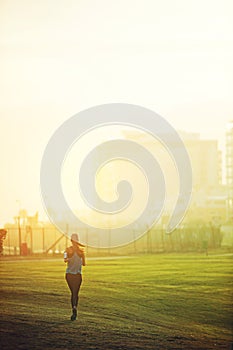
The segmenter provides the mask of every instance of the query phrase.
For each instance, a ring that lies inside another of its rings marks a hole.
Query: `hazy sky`
[[[150,0],[97,0],[44,0],[40,1],[30,0],[0,0],[0,19],[1,71],[0,88],[1,138],[0,225],[11,218],[17,211],[19,207],[16,200],[31,213],[41,208],[40,201],[39,179],[40,163],[43,152],[49,138],[58,126],[72,115],[86,108],[102,103],[119,102],[138,104],[152,109],[168,120],[175,128],[200,133],[202,137],[217,138],[222,149],[224,142],[225,127],[228,120],[233,118],[233,0]]]

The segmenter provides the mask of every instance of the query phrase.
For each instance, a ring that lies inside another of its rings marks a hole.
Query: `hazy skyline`
[[[38,208],[41,214],[41,205],[39,183],[40,164],[43,152],[50,137],[60,124],[73,115],[86,108],[105,103],[120,102],[136,104],[152,109],[169,121],[176,129],[191,132],[199,132],[202,138],[218,139],[221,150],[224,148],[226,125],[233,117],[233,1],[189,1],[185,0],[169,1],[111,1],[107,0],[93,1],[25,1],[2,1],[0,5],[1,78],[0,82],[1,100],[0,104],[1,122],[1,183],[0,225],[10,220],[20,207],[16,200],[20,200],[21,206],[33,214]]]

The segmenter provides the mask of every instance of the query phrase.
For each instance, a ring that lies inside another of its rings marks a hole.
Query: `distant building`
[[[226,217],[226,189],[224,185],[222,185],[222,154],[218,147],[218,141],[216,140],[201,139],[199,134],[180,131],[178,132],[183,141],[189,154],[193,173],[193,188],[191,209],[187,217],[208,222],[214,220],[221,221],[225,221]],[[168,159],[166,155],[166,151],[162,152],[163,145],[153,140],[151,136],[137,131],[125,131],[124,136],[128,139],[134,140],[142,144],[150,150],[156,157],[159,156],[164,167],[164,172],[169,174],[166,180],[167,187],[170,192],[170,197],[176,197],[175,187],[177,187],[177,183],[175,181],[174,171],[168,165]]]
[[[228,220],[232,220],[233,216],[233,121],[230,121],[227,126],[226,139],[226,175],[227,195],[227,216]]]
[[[222,161],[221,152],[218,148],[218,141],[216,140],[200,139],[199,134],[195,134],[180,132],[180,134],[184,142],[190,156],[192,165],[193,173],[193,184],[195,190],[204,189],[206,193],[211,193],[212,189],[216,189],[222,182]]]

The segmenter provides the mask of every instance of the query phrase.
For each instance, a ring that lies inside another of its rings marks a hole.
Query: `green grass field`
[[[230,349],[232,338],[232,255],[215,255],[211,256],[183,254],[149,255],[107,260],[88,260],[88,265],[84,268],[83,283],[80,293],[79,316],[75,322],[70,322],[70,294],[64,278],[65,265],[62,260],[12,261],[1,260],[1,349],[193,349]]]

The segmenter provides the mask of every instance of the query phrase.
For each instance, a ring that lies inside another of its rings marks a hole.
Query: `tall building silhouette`
[[[232,219],[233,217],[233,120],[227,124],[226,139],[226,175],[227,195],[227,216],[228,220]]]
[[[195,133],[180,131],[178,132],[184,143],[189,154],[192,168],[193,182],[192,200],[191,203],[190,218],[202,221],[209,222],[213,220],[217,220],[223,222],[226,218],[226,191],[225,187],[222,183],[222,155],[217,140],[209,139],[202,139],[199,133]],[[169,160],[166,154],[168,152],[162,150],[163,146],[162,144],[157,142],[146,134],[135,131],[125,131],[124,136],[129,139],[139,142],[150,150],[155,155],[156,159],[160,159],[166,179],[166,184],[169,195],[168,201],[171,197],[171,203],[174,204],[177,194],[175,189],[180,185],[175,180],[175,170],[168,164]]]

